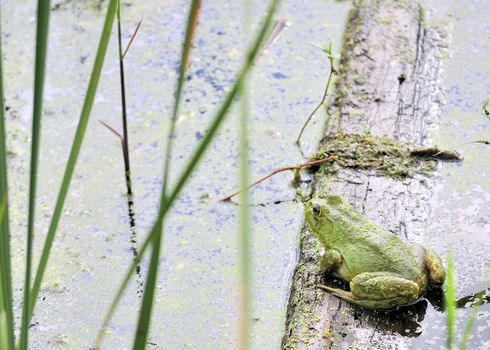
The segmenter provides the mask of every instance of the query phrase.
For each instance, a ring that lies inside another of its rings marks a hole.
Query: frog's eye
[[[316,215],[320,214],[320,208],[317,206],[313,206],[313,210],[312,208],[314,214]]]

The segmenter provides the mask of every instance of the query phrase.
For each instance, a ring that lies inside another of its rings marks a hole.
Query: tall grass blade
[[[19,341],[19,349],[25,350],[28,346],[28,341],[30,301],[29,297],[31,281],[32,254],[34,235],[34,227],[36,196],[37,179],[41,123],[46,59],[50,9],[50,0],[38,0],[37,17],[36,44],[34,87],[33,120],[32,125],[31,153],[30,176],[28,214],[28,221],[26,251],[26,263],[22,317],[21,332],[21,337]]]
[[[75,136],[73,142],[55,207],[43,248],[41,256],[30,295],[30,301],[31,307],[29,311],[29,318],[28,323],[30,322],[43,277],[48,261],[57,228],[74,171],[84,137],[97,88],[114,20],[116,11],[117,0],[110,0],[108,6],[102,33],[100,39],[98,48],[82,109]]]
[[[6,344],[5,349],[13,349],[15,345],[12,294],[11,262],[10,247],[9,215],[8,204],[7,157],[6,143],[5,120],[4,95],[3,90],[3,57],[1,47],[1,37],[0,40],[0,197],[4,202],[4,208],[3,219],[0,223],[0,293],[0,319],[1,325],[0,330],[2,337],[2,345]]]
[[[447,271],[446,284],[444,294],[444,302],[447,315],[446,317],[447,323],[447,347],[449,350],[452,349],[452,344],[453,344],[455,328],[456,318],[455,280],[455,274],[452,255],[451,253],[448,253],[447,260]]]
[[[248,145],[248,122],[250,111],[247,78],[244,78],[240,89],[240,116],[239,139],[239,154],[240,158],[239,169],[239,176],[240,197],[238,231],[239,245],[239,260],[238,264],[239,272],[239,283],[238,290],[239,300],[238,311],[239,317],[238,348],[241,350],[247,350],[250,346],[250,329],[249,325],[250,315],[250,276],[251,272],[250,261],[250,249],[249,194],[248,189],[249,177],[248,160],[249,162]],[[246,43],[248,39],[251,14],[251,2],[248,0],[244,0],[244,29],[243,42]]]
[[[119,302],[136,267],[140,262],[142,256],[156,235],[160,233],[160,224],[185,185],[213,139],[217,131],[221,125],[239,91],[239,87],[251,68],[268,30],[270,26],[271,20],[281,0],[272,0],[267,12],[266,17],[254,41],[246,55],[246,61],[239,71],[237,78],[229,93],[216,113],[210,125],[206,134],[193,154],[179,177],[175,186],[168,196],[163,196],[160,205],[158,215],[152,228],[143,241],[138,254],[128,269],[104,319],[102,326],[98,333],[95,347],[98,349],[102,340],[104,330],[107,326]]]
[[[173,136],[175,132],[176,122],[179,110],[186,73],[189,62],[193,40],[197,26],[201,4],[201,0],[192,0],[189,11],[185,36],[182,49],[179,71],[173,109],[171,119],[170,129],[167,138],[167,146],[166,146],[161,195],[161,203],[165,203],[165,198],[167,194],[168,182],[173,143]],[[158,274],[160,251],[164,225],[162,217],[157,230],[157,234],[152,244],[152,251],[150,264],[137,327],[133,349],[145,349],[151,318],[154,296],[154,291],[156,284]]]

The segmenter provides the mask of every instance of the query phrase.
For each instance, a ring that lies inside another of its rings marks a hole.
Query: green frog
[[[337,196],[329,196],[325,198],[313,198],[305,204],[305,213],[306,219],[313,232],[326,250],[320,262],[321,269],[326,273],[335,275],[350,283],[350,291],[320,285],[320,287],[349,302],[370,309],[391,309],[416,302],[425,292],[429,284],[439,287],[445,282],[445,272],[441,259],[435,252],[418,244],[410,244],[405,242],[398,236],[374,223],[345,203]]]

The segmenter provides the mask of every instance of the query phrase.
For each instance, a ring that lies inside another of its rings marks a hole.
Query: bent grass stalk
[[[27,322],[29,325],[40,288],[46,268],[58,225],[64,205],[77,160],[85,134],[90,114],[93,104],[108,44],[116,11],[117,0],[110,0],[107,9],[105,20],[87,90],[75,136],[73,142],[60,189],[58,195],[53,214],[44,243],[34,282],[31,289],[29,302],[30,306]]]
[[[107,326],[125,290],[135,268],[140,261],[142,256],[155,236],[159,234],[159,229],[163,220],[173,203],[184,187],[213,139],[226,116],[236,97],[238,95],[239,87],[249,72],[270,26],[271,20],[281,0],[272,0],[267,10],[267,14],[250,48],[247,52],[245,62],[239,71],[236,80],[225,99],[217,111],[211,122],[207,132],[185,166],[172,191],[166,196],[162,196],[159,209],[158,215],[152,228],[144,239],[137,256],[131,264],[120,285],[105,317],[96,339],[96,348],[99,349],[104,334],[104,330]]]
[[[31,308],[29,296],[31,285],[32,252],[33,248],[36,195],[39,149],[44,86],[47,49],[48,32],[49,28],[50,0],[39,0],[37,10],[36,52],[35,61],[34,97],[31,148],[30,179],[29,191],[28,220],[26,251],[26,262],[23,303],[21,330],[21,335],[18,348],[24,350],[28,348],[28,338],[30,318],[29,315]]]
[[[1,340],[0,344],[6,349],[13,349],[15,345],[13,308],[12,301],[12,289],[11,266],[9,218],[8,198],[7,157],[5,123],[4,93],[3,90],[3,57],[1,47],[1,35],[0,38],[0,198],[4,200],[3,219],[0,223],[0,317],[0,332]]]

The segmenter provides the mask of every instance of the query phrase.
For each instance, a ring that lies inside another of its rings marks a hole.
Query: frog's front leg
[[[400,277],[393,273],[387,272],[365,272],[354,277],[350,283],[350,292],[339,289],[322,286],[320,287],[343,299],[366,308],[377,309],[389,309],[408,304],[415,301],[419,298],[419,286],[413,281]]]
[[[336,271],[340,266],[342,262],[342,257],[340,253],[336,250],[334,249],[327,249],[324,254],[321,258],[320,263],[320,267],[322,272],[327,274],[331,274],[331,273]]]

